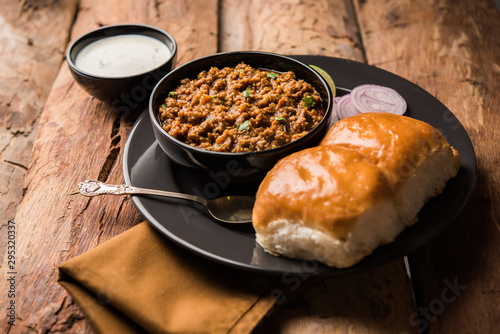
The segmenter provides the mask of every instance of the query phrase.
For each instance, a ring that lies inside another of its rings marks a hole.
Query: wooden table
[[[125,141],[137,115],[114,112],[110,106],[90,97],[73,81],[65,61],[65,53],[68,43],[84,33],[104,25],[120,23],[146,23],[168,30],[179,43],[179,64],[219,51],[262,50],[287,54],[325,55],[361,61],[395,73],[419,85],[440,100],[457,116],[472,140],[477,158],[478,175],[476,187],[468,204],[454,224],[439,237],[408,257],[412,280],[407,275],[403,259],[362,273],[316,280],[293,299],[286,300],[255,332],[308,333],[423,333],[500,333],[500,172],[497,166],[500,158],[499,132],[500,118],[500,13],[491,0],[430,0],[408,1],[374,0],[289,0],[263,1],[216,0],[157,1],[47,0],[43,1],[2,1],[0,8],[0,205],[1,227],[0,251],[4,256],[0,286],[0,331],[13,333],[58,332],[91,333],[92,328],[69,296],[57,283],[57,266],[67,259],[82,253],[134,226],[143,219],[129,198],[97,198],[91,201],[77,194],[77,183],[90,177],[113,183],[123,183],[122,158]],[[7,324],[8,289],[8,232],[15,229],[16,247],[16,327]]]

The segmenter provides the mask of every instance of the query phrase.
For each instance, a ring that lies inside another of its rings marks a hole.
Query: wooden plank
[[[458,117],[472,140],[477,158],[478,178],[476,187],[470,203],[453,226],[440,237],[410,258],[413,275],[420,304],[417,313],[411,317],[412,326],[419,332],[427,330],[431,333],[496,333],[500,331],[500,241],[500,217],[498,211],[500,203],[500,173],[497,167],[500,152],[498,126],[500,122],[498,107],[500,103],[500,35],[494,32],[500,31],[500,14],[492,1],[388,1],[357,1],[361,29],[368,62],[398,74],[416,83],[437,97]]]
[[[48,4],[43,6],[30,5],[23,1],[7,1],[0,6],[0,168],[0,255],[5,253],[7,238],[6,225],[9,220],[14,220],[16,210],[23,194],[22,186],[25,173],[28,167],[39,118],[64,55],[64,49],[76,8],[76,0]]]
[[[87,178],[96,178],[113,183],[123,183],[121,163],[124,144],[131,127],[138,115],[136,109],[120,113],[116,112],[108,105],[90,97],[73,81],[66,64],[63,64],[51,91],[41,118],[30,166],[26,174],[25,195],[19,207],[15,220],[18,231],[18,277],[23,277],[18,281],[17,289],[22,292],[22,298],[17,299],[18,316],[16,326],[10,329],[10,333],[67,331],[83,333],[92,331],[88,323],[66,293],[57,283],[57,265],[69,258],[82,253],[143,220],[130,199],[107,197],[89,199],[77,194],[77,183]],[[179,63],[184,62],[196,57],[216,52],[217,44],[217,1],[205,1],[201,7],[196,1],[167,1],[159,3],[154,2],[82,0],[71,40],[86,32],[103,25],[127,22],[150,24],[169,31],[179,42]],[[6,280],[1,280],[0,289],[6,292]],[[187,23],[191,29],[184,29]]]
[[[293,300],[283,300],[285,306],[276,310],[272,316],[265,319],[261,327],[257,328],[256,333],[280,332],[285,333],[301,333],[312,332],[341,333],[353,331],[359,333],[413,332],[407,319],[415,311],[410,283],[407,277],[402,259],[377,269],[353,275],[320,279],[299,279],[300,296]],[[221,10],[221,51],[246,50],[260,50],[288,54],[307,54],[331,56],[365,61],[358,33],[356,17],[351,1],[338,0],[334,1],[249,1],[223,0]],[[289,279],[285,274],[283,280],[285,284]]]
[[[221,8],[221,32],[220,51],[249,50],[267,51],[285,54],[304,54],[332,56],[363,61],[363,55],[357,29],[357,25],[351,1],[340,0],[274,1],[257,0],[247,1],[223,0]]]
[[[307,278],[283,276],[284,285],[292,294],[279,298],[276,309],[270,316],[265,318],[261,326],[257,327],[255,333],[394,333],[415,333],[408,322],[408,316],[414,312],[414,302],[408,295],[411,288],[410,284],[405,277],[405,269],[401,260],[371,270],[339,277],[315,278]],[[281,296],[280,291],[276,291],[276,295]]]

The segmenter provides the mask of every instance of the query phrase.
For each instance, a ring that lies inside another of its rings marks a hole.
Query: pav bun
[[[428,199],[441,193],[445,186],[445,182],[457,174],[460,163],[460,155],[448,142],[442,133],[427,123],[405,116],[401,116],[388,113],[364,113],[339,121],[331,127],[320,144],[322,146],[328,146],[334,144],[343,144],[355,149],[377,165],[384,174],[388,177],[394,188],[396,204],[402,218],[406,225],[410,225],[416,222],[418,213]]]
[[[318,147],[303,150],[280,160],[264,179],[259,187],[253,212],[253,225],[256,232],[256,241],[269,253],[300,259],[317,260],[331,266],[342,268],[351,266],[373,252],[378,246],[392,242],[403,229],[416,222],[418,213],[428,199],[442,192],[447,180],[455,176],[460,165],[460,155],[449,144],[440,132],[428,124],[408,117],[384,113],[365,113],[344,119],[334,124]]]

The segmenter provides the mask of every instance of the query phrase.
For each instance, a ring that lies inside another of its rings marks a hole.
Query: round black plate
[[[410,253],[442,232],[453,222],[466,203],[474,187],[476,176],[476,164],[474,151],[467,133],[452,113],[441,103],[431,95],[411,82],[386,71],[361,63],[342,59],[319,56],[292,56],[298,60],[321,67],[332,76],[338,88],[337,95],[345,94],[357,85],[368,83],[379,84],[394,88],[406,99],[408,106],[407,115],[429,123],[444,133],[448,141],[461,153],[461,165],[458,175],[448,183],[443,193],[429,201],[419,213],[419,222],[403,231],[393,243],[380,247],[372,254],[356,265],[345,269],[331,268],[314,261],[294,260],[265,253],[255,242],[255,234],[251,224],[229,225],[213,220],[204,209],[186,201],[144,196],[132,196],[135,205],[150,223],[169,239],[200,255],[234,267],[267,273],[292,273],[316,275],[326,275],[341,274],[371,268],[400,258]],[[123,167],[125,182],[130,185],[195,194],[208,198],[213,198],[227,194],[255,194],[258,183],[227,185],[215,175],[206,175],[199,171],[184,169],[171,162],[156,143],[146,111],[138,119],[129,136],[124,150]]]

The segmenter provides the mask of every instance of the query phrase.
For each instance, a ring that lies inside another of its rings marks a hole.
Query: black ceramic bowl
[[[90,32],[80,37],[71,44],[67,52],[67,61],[71,72],[74,78],[83,89],[93,96],[101,100],[117,105],[133,107],[142,104],[147,105],[151,92],[160,79],[162,78],[176,66],[177,50],[177,44],[173,37],[168,33],[162,30],[152,26],[136,24],[123,24],[106,26]],[[84,48],[92,43],[108,37],[118,36],[120,35],[139,35],[151,37],[166,45],[171,54],[168,59],[156,67],[145,71],[126,76],[117,77],[115,76],[111,77],[92,73],[81,69],[75,64],[77,56]]]
[[[278,160],[292,153],[318,144],[326,132],[329,118],[332,112],[332,93],[327,83],[320,74],[306,64],[282,55],[270,53],[250,52],[232,52],[215,54],[194,60],[179,67],[168,74],[159,82],[152,92],[149,105],[149,113],[155,136],[161,148],[175,162],[186,167],[201,169],[209,173],[213,173],[226,182],[240,182],[253,181],[262,178],[275,164]],[[188,78],[196,78],[201,71],[208,70],[212,67],[222,68],[228,66],[233,67],[242,62],[250,66],[280,72],[293,71],[297,79],[302,79],[313,85],[320,95],[325,109],[325,115],[322,121],[307,134],[299,139],[277,148],[255,152],[239,153],[216,152],[193,147],[169,135],[160,124],[157,112],[160,105],[164,103],[167,94],[178,86],[181,79]]]

